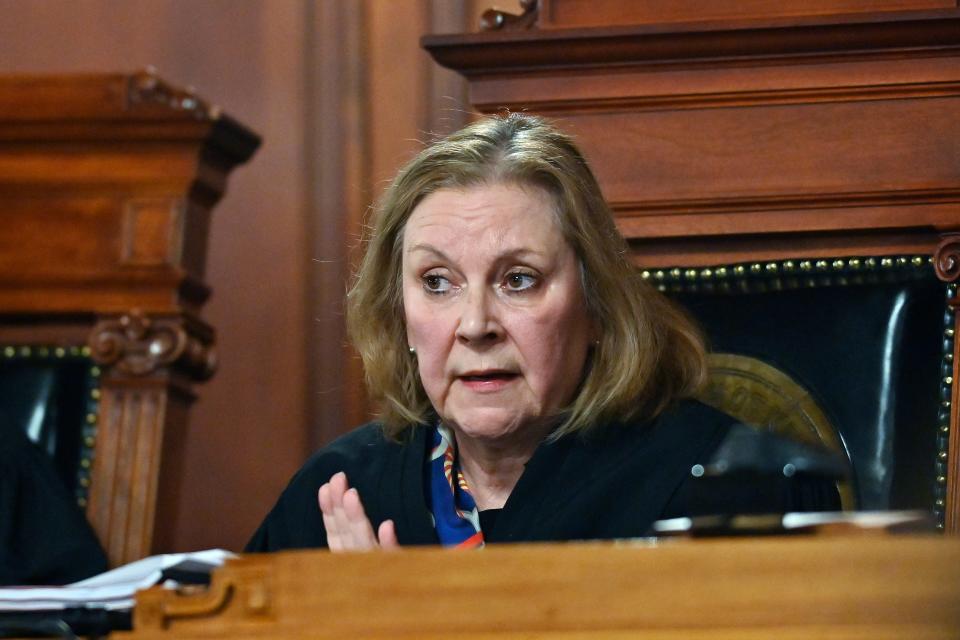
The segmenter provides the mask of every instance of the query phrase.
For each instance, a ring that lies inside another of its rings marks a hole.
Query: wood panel
[[[94,460],[88,482],[88,516],[113,565],[125,563],[150,554],[164,534],[156,535],[158,526],[165,530],[170,508],[157,520],[158,503],[175,504],[178,478],[192,381],[208,378],[214,367],[213,331],[197,317],[209,291],[202,279],[209,211],[221,196],[229,170],[248,159],[259,144],[257,136],[189,93],[167,84],[149,72],[130,75],[0,77],[0,196],[6,229],[0,244],[0,325],[20,327],[22,345],[39,344],[65,316],[86,320],[88,353],[100,366],[99,411],[85,417],[97,425]],[[69,344],[73,330],[53,338],[52,344]],[[77,91],[77,104],[71,106],[72,89]],[[67,106],[58,112],[53,101]]]
[[[452,624],[466,638],[793,638],[826,637],[838,639],[955,637],[960,625],[960,578],[954,568],[960,560],[960,540],[879,536],[682,541],[652,546],[633,544],[493,545],[479,553],[420,548],[397,553],[335,554],[324,552],[295,552],[243,557],[217,573],[208,592],[183,596],[162,588],[140,593],[134,615],[134,632],[120,638],[355,638],[449,638]],[[455,612],[455,619],[437,612]]]
[[[566,28],[637,24],[647,24],[782,17],[951,8],[958,6],[954,0],[809,0],[793,3],[774,0],[680,0],[637,2],[624,2],[616,0],[540,0],[540,10],[537,23],[540,28]]]
[[[182,497],[166,519],[164,552],[217,546],[240,549],[309,451],[368,419],[371,411],[363,395],[362,368],[346,347],[341,304],[350,273],[350,251],[356,248],[367,207],[384,186],[382,182],[428,132],[456,129],[468,116],[464,82],[455,72],[437,69],[418,48],[417,36],[430,31],[450,33],[475,30],[479,16],[494,0],[420,0],[410,3],[272,0],[181,2],[177,0],[92,0],[83,3],[3,2],[4,19],[0,28],[0,72],[17,74],[132,71],[152,64],[178,86],[195,86],[200,94],[261,133],[265,143],[249,167],[241,168],[213,217],[186,214],[186,224],[210,227],[204,275],[213,292],[205,315],[218,330],[220,363],[217,375],[201,389],[192,414],[192,428],[182,451],[183,471],[172,490]],[[76,116],[83,115],[83,104],[102,104],[102,90],[73,86],[70,91],[87,99],[73,103]],[[406,105],[395,122],[372,121],[372,101],[385,116],[394,102]],[[62,108],[60,95],[51,93],[45,107],[23,112],[37,118]],[[138,288],[151,308],[161,308],[170,301],[150,295],[149,282],[141,278]],[[415,66],[416,91],[395,64],[400,58]],[[21,230],[0,231],[0,260]],[[120,204],[100,203],[113,211],[100,219],[116,225]],[[22,335],[18,327],[4,327],[0,333]],[[26,136],[33,125],[25,120],[18,125]],[[195,251],[184,246],[184,260]]]
[[[375,412],[364,392],[362,364],[347,340],[343,323],[343,296],[362,251],[361,240],[370,209],[397,170],[419,150],[426,139],[458,129],[470,116],[464,81],[454,72],[436,67],[419,45],[419,36],[432,32],[459,32],[470,29],[491,2],[476,0],[435,0],[413,3],[387,3],[370,0],[353,3],[320,3],[313,18],[311,42],[315,43],[311,101],[318,108],[310,130],[323,159],[315,164],[320,177],[312,186],[310,205],[314,260],[311,266],[312,300],[310,304],[309,349],[324,364],[311,367],[310,382],[313,421],[311,442],[317,447],[370,419]]]
[[[32,2],[2,2],[4,17],[0,32],[0,72],[22,74],[102,71],[127,72],[153,64],[166,79],[180,86],[195,86],[199,94],[262,133],[265,143],[252,163],[233,177],[228,194],[211,217],[188,208],[185,224],[209,229],[209,252],[186,246],[182,251],[207,261],[204,278],[214,292],[206,307],[206,318],[217,328],[220,363],[217,375],[200,390],[182,452],[179,476],[158,497],[164,525],[159,550],[168,551],[220,546],[240,548],[308,452],[308,432],[305,337],[307,312],[306,185],[304,132],[308,106],[303,95],[306,26],[303,17],[308,2],[301,0],[210,0],[189,4],[174,0],[92,0],[84,3]],[[50,95],[50,106],[60,108],[58,95]],[[100,101],[103,95],[88,93],[89,100]],[[123,216],[118,203],[111,216]],[[195,262],[186,268],[201,272]]]
[[[488,16],[491,33],[426,37],[423,43],[441,64],[457,69],[469,80],[471,101],[486,113],[505,108],[545,113],[577,137],[613,207],[619,227],[630,242],[635,262],[643,267],[704,266],[795,258],[907,254],[931,256],[941,280],[955,284],[960,277],[960,178],[960,129],[949,115],[960,107],[960,13],[955,2],[826,1],[809,3],[658,2],[623,4],[603,1],[549,0],[539,3],[523,2],[524,17]],[[956,445],[960,430],[957,402],[950,404],[949,447],[938,441],[934,509],[948,531],[960,531]]]

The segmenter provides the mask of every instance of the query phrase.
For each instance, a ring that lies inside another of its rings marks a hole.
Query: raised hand
[[[360,551],[380,548],[390,550],[399,548],[393,521],[387,520],[380,524],[376,534],[370,521],[366,515],[357,490],[349,487],[346,475],[342,472],[338,472],[326,483],[321,486],[318,492],[318,500],[327,534],[328,547],[334,552],[349,551]]]

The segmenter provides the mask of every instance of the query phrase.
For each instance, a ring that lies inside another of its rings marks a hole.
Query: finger
[[[349,487],[345,473],[339,472],[330,477],[329,484],[331,488],[331,498],[334,511],[343,507],[342,499],[344,494]]]
[[[386,520],[381,523],[378,529],[378,535],[379,545],[385,550],[394,550],[399,549],[399,544],[396,535],[394,520]]]
[[[331,488],[328,482],[320,486],[318,493],[318,500],[322,515],[323,524],[327,534],[327,542],[328,548],[332,551],[343,551],[343,546],[342,537],[334,515],[331,494]]]
[[[318,501],[319,507],[322,513],[332,515],[333,509],[329,483],[325,483],[320,486],[318,493]]]
[[[367,550],[376,548],[377,540],[370,522],[366,515],[357,490],[352,488],[343,495],[344,511],[349,524],[349,533],[352,543],[352,549]]]
[[[348,488],[346,475],[342,472],[338,472],[332,476],[329,482],[330,488],[330,498],[334,525],[337,531],[344,550],[350,548],[350,541],[351,535],[349,529],[349,522],[344,511],[343,504],[343,497]]]

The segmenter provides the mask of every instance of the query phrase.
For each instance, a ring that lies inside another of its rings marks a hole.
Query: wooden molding
[[[538,17],[538,0],[518,0],[523,13],[518,15],[494,8],[488,9],[481,14],[480,29],[485,31],[529,29],[536,24]]]
[[[631,24],[655,24],[746,19],[761,17],[794,17],[833,14],[869,13],[950,8],[957,7],[955,0],[806,0],[802,2],[770,2],[766,0],[713,0],[706,2],[699,0],[647,0],[643,2],[624,2],[620,0],[541,0],[538,28],[563,28]]]
[[[440,65],[456,70],[468,77],[499,73],[585,68],[600,65],[654,65],[698,63],[708,60],[720,64],[746,58],[778,59],[823,56],[862,58],[887,54],[895,50],[904,55],[922,56],[938,50],[957,48],[960,29],[960,8],[927,11],[754,20],[546,30],[496,31],[471,34],[425,36],[420,41]]]
[[[127,314],[99,319],[92,331],[88,342],[93,360],[103,366],[113,368],[118,374],[137,377],[151,375],[168,367],[174,367],[198,381],[208,379],[215,372],[217,360],[212,329],[198,320],[184,316],[178,317],[148,316],[138,310]]]
[[[152,104],[161,105],[176,111],[182,111],[199,120],[216,120],[220,115],[220,108],[207,103],[198,97],[192,88],[179,88],[165,82],[158,77],[154,69],[148,68],[131,75],[128,80],[129,84],[126,96],[128,104],[132,107],[143,104]]]
[[[956,283],[960,277],[960,233],[946,233],[941,235],[941,239],[934,252],[934,264],[937,276],[945,282]],[[953,307],[960,305],[960,301],[955,296],[950,302]]]
[[[681,93],[658,95],[649,94],[617,97],[591,97],[587,95],[577,98],[555,97],[527,100],[523,103],[529,109],[552,116],[586,113],[621,112],[625,111],[638,112],[646,111],[742,107],[768,105],[799,105],[877,100],[944,97],[960,95],[960,81],[941,82],[916,82],[837,87],[826,86],[820,87],[814,86],[792,89],[749,90],[687,94]],[[503,107],[501,102],[493,101],[478,101],[475,106],[484,113],[494,113]]]

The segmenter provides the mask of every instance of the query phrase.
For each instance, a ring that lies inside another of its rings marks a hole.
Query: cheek
[[[566,396],[579,386],[590,342],[590,325],[585,312],[578,303],[559,305],[520,322],[514,328],[513,335],[527,365],[528,377],[531,386],[541,395],[553,394]],[[564,397],[558,401],[562,403],[568,400]]]
[[[434,308],[430,308],[426,305],[414,303],[405,306],[404,310],[407,336],[410,345],[416,347],[418,352],[434,347],[435,343],[442,342],[442,338],[448,330],[447,326],[450,324],[442,310]]]
[[[555,381],[567,373],[564,369],[564,364],[571,355],[568,338],[554,320],[542,322],[529,323],[514,333],[517,345],[522,352],[528,366],[529,376],[534,384],[552,386]]]
[[[421,305],[405,305],[405,315],[408,343],[416,348],[416,356],[421,379],[428,393],[443,380],[450,341],[453,332],[445,315],[434,309],[428,309]]]

